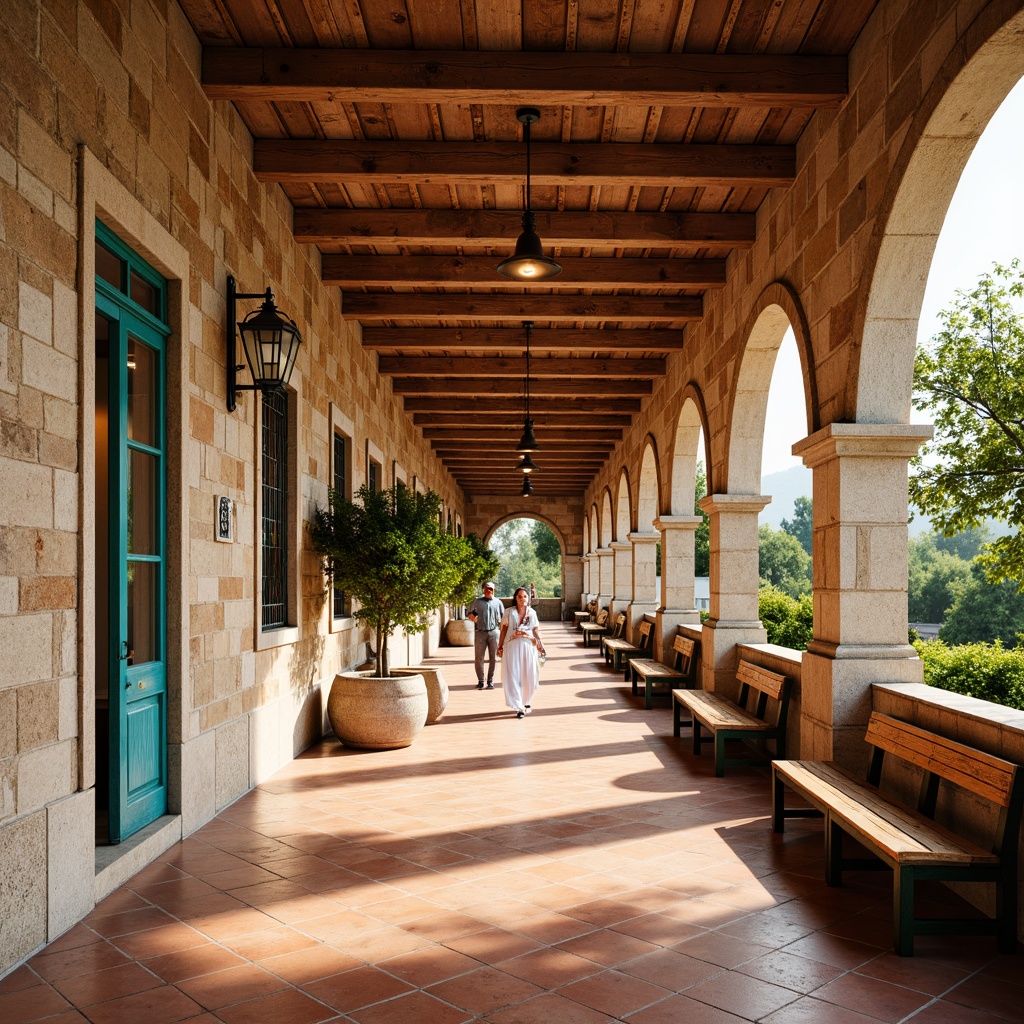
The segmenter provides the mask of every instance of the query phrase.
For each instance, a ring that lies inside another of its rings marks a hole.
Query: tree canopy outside
[[[915,409],[931,414],[937,433],[914,461],[909,494],[914,505],[928,516],[942,533],[950,534],[979,527],[989,517],[1013,526],[1015,533],[992,540],[980,558],[992,583],[1010,579],[1024,590],[1024,412],[1024,314],[1019,310],[1024,292],[1024,276],[1016,259],[1007,267],[995,263],[992,273],[982,275],[974,291],[958,291],[951,307],[939,314],[943,326],[927,346],[919,347],[915,362]]]
[[[995,586],[990,582],[980,561],[972,563],[969,577],[952,585],[953,602],[945,621],[939,632],[939,639],[948,644],[953,645],[1000,641],[1007,648],[1016,647],[1021,641],[1024,630],[1024,597],[1013,580],[1007,579]]]
[[[710,519],[700,507],[698,501],[707,495],[707,481],[705,468],[702,462],[698,462],[695,480],[695,491],[694,514],[702,516],[702,522],[697,528],[694,535],[694,576],[710,576]]]
[[[763,583],[771,585],[790,597],[798,598],[811,592],[811,559],[796,537],[782,530],[776,530],[766,523],[759,526],[759,576]]]
[[[533,582],[538,598],[561,596],[561,549],[557,538],[543,522],[525,518],[505,522],[490,537],[490,547],[500,561],[500,568],[496,575],[496,596],[507,598],[520,586],[528,587]],[[556,558],[550,560],[552,553]]]
[[[797,539],[808,555],[812,555],[813,515],[812,499],[805,496],[795,498],[794,505],[794,512],[792,520],[782,519],[780,523],[781,529]]]
[[[971,575],[971,561],[940,547],[939,542],[946,539],[933,534],[928,534],[910,540],[908,555],[908,621],[919,623],[943,623],[954,600],[954,586],[969,579]],[[963,544],[964,550],[969,549],[969,544]]]

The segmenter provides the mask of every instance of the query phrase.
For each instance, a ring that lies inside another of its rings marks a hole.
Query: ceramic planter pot
[[[449,689],[440,669],[422,666],[411,667],[393,670],[396,675],[403,676],[418,674],[423,676],[427,691],[429,708],[426,721],[429,725],[439,720],[447,705],[449,697]]]
[[[378,750],[394,749],[409,746],[426,723],[429,707],[426,685],[422,673],[378,678],[357,671],[337,674],[332,685],[327,708],[328,717],[336,736],[345,746],[359,749]]]
[[[445,630],[446,639],[450,645],[462,647],[474,645],[475,637],[475,625],[471,619],[450,619],[446,625]]]

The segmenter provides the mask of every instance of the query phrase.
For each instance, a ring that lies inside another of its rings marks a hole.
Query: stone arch
[[[588,553],[592,553],[600,546],[599,541],[599,518],[597,505],[595,501],[590,514],[589,533],[589,542]]]
[[[1006,17],[1007,5],[990,5],[964,32],[921,102],[893,168],[878,221],[885,226],[871,240],[875,256],[868,258],[859,316],[861,329],[855,331],[855,347],[851,362],[849,407],[858,423],[909,423],[913,369],[918,321],[936,242],[962,171],[979,137],[1001,103],[1024,75],[1024,10]]]
[[[625,541],[631,528],[631,508],[629,478],[627,470],[623,468],[620,473],[617,490],[614,539],[620,542]]]
[[[521,519],[527,519],[541,522],[548,526],[559,542],[561,553],[564,560],[567,550],[567,543],[563,533],[554,520],[540,513],[531,510],[506,514],[494,522],[488,529],[483,542],[487,545],[498,528],[510,521]]]
[[[761,293],[748,318],[744,332],[746,339],[733,393],[729,421],[729,440],[723,480],[715,479],[715,490],[711,486],[711,472],[709,468],[709,495],[722,486],[731,494],[760,494],[762,444],[769,391],[775,360],[787,329],[793,329],[801,364],[808,433],[812,433],[820,426],[813,355],[806,319],[798,298],[789,286],[781,282],[774,282]]]
[[[637,498],[637,521],[636,528],[638,533],[649,533],[656,532],[653,525],[661,510],[657,447],[653,437],[649,435],[644,446],[641,462],[640,477]]]
[[[692,515],[694,489],[697,463],[699,456],[698,443],[703,431],[705,454],[704,463],[707,468],[709,493],[711,493],[710,480],[710,469],[706,453],[708,437],[707,418],[702,396],[698,387],[691,383],[683,390],[683,403],[677,423],[674,440],[671,473],[671,484],[670,507],[672,515]]]

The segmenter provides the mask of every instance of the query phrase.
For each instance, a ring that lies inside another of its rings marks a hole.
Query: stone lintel
[[[628,533],[627,538],[634,546],[646,544],[653,545],[659,543],[661,539],[659,534],[653,533]]]
[[[658,531],[679,530],[684,530],[695,531],[703,522],[703,517],[699,515],[689,516],[666,516],[657,517],[653,524]]]
[[[917,453],[921,445],[932,437],[934,432],[930,425],[909,424],[832,423],[793,445],[791,453],[802,458],[805,466],[812,468],[837,457],[857,457],[909,459]]]
[[[610,548],[613,553],[615,552],[632,551],[632,544],[625,541],[618,541],[610,543]]]

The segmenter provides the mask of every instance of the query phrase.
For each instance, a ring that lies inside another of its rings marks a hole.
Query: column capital
[[[661,539],[660,534],[656,533],[629,533],[626,538],[634,545],[651,544],[655,544],[659,543]]]
[[[595,550],[592,554],[596,556],[607,556],[612,554],[612,547],[600,547]]]
[[[913,424],[832,423],[793,445],[792,453],[802,458],[805,466],[812,468],[837,457],[859,457],[908,459],[917,454],[921,445],[933,436],[933,426]]]
[[[618,551],[632,550],[632,544],[626,541],[615,541],[610,544],[610,548],[613,552]]]
[[[711,515],[722,513],[748,513],[759,514],[772,500],[770,496],[762,495],[738,494],[716,494],[706,496],[697,503],[706,514]]]
[[[663,531],[675,529],[686,530],[694,530],[703,523],[703,517],[699,515],[685,516],[676,516],[667,515],[656,518],[653,524],[658,531]]]

